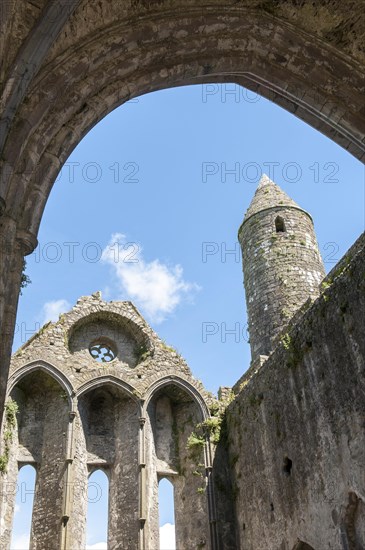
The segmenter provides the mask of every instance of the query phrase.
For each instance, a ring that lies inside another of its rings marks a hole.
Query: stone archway
[[[78,394],[78,415],[79,421],[75,443],[77,454],[81,458],[74,468],[74,485],[85,486],[88,474],[101,467],[109,477],[108,548],[117,548],[122,540],[126,549],[136,548],[139,543],[140,526],[138,489],[140,472],[138,454],[140,406],[137,399],[120,385],[105,380],[99,381],[95,380],[95,384],[85,385]],[[86,523],[86,505],[81,509],[77,493],[74,500],[73,519],[68,536],[68,545],[77,541],[81,548],[86,543],[83,536]]]
[[[7,483],[9,487],[16,487],[18,469],[23,465],[33,465],[37,472],[35,488],[31,533],[31,544],[40,548],[48,548],[61,544],[63,534],[60,519],[66,517],[66,508],[67,494],[69,490],[67,461],[71,431],[71,405],[68,393],[68,387],[51,371],[41,367],[31,368],[24,370],[18,377],[10,392],[7,407],[10,403],[17,406],[13,411],[13,418],[9,426],[9,411],[4,419],[3,432],[7,433],[7,440],[2,443],[2,450],[9,459],[2,471],[3,483]],[[0,538],[1,547],[9,547],[11,538],[16,492],[9,491],[9,494],[4,493],[1,504],[1,521],[3,526]],[[8,445],[8,451],[4,450]]]
[[[290,111],[319,130],[360,159],[364,156],[363,66],[361,6],[354,1],[344,7],[340,0],[333,0],[322,5],[290,0],[279,2],[243,1],[238,4],[231,0],[210,2],[179,0],[173,3],[133,0],[130,4],[105,0],[91,4],[84,0],[27,3],[7,2],[3,9],[1,43],[4,58],[2,78],[2,141],[0,193],[0,337],[2,344],[0,355],[0,409],[4,398],[24,254],[30,254],[37,243],[37,232],[46,202],[57,174],[71,152],[90,128],[116,107],[132,97],[155,90],[192,83],[234,82],[254,90]]]
[[[163,378],[151,386],[145,396],[143,411],[143,438],[144,470],[143,480],[145,497],[141,500],[147,503],[145,512],[146,522],[144,535],[147,547],[155,548],[159,546],[158,541],[158,482],[165,477],[172,483],[174,490],[175,530],[177,547],[208,548],[214,549],[219,548],[216,525],[215,502],[211,480],[212,462],[210,445],[208,439],[192,449],[189,445],[189,439],[197,424],[207,419],[207,406],[199,392],[188,382],[176,376]]]

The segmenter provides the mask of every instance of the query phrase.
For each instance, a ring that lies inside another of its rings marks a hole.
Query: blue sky
[[[364,229],[364,169],[361,163],[328,139],[290,114],[261,97],[232,84],[177,88],[146,95],[115,110],[90,131],[69,158],[58,178],[46,207],[39,234],[39,247],[27,260],[27,272],[32,281],[20,298],[14,349],[27,339],[38,326],[74,304],[79,296],[101,290],[106,300],[128,299],[134,302],[158,334],[185,357],[195,376],[202,380],[207,389],[216,392],[219,386],[231,386],[249,366],[250,353],[245,334],[246,318],[241,262],[236,233],[254,193],[261,173],[266,173],[313,216],[317,237],[327,270],[331,269]],[[214,335],[206,335],[207,326],[217,329]]]

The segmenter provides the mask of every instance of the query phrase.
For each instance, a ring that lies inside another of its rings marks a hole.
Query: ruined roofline
[[[12,357],[20,354],[34,342],[39,337],[45,332],[61,323],[63,325],[65,321],[68,326],[68,331],[74,325],[80,322],[89,315],[104,313],[109,313],[113,315],[117,315],[124,318],[130,322],[137,322],[132,318],[135,316],[139,319],[140,327],[156,341],[161,339],[148,323],[142,314],[132,302],[128,300],[115,300],[103,301],[101,291],[97,291],[91,294],[79,297],[76,301],[67,311],[60,313],[58,319],[54,321],[50,320],[45,322],[35,333],[12,353]],[[78,308],[88,304],[94,308],[97,303],[101,309],[92,309],[87,315],[78,313]],[[75,316],[77,318],[70,322],[66,321]],[[120,308],[125,311],[116,311],[116,308]]]
[[[47,329],[50,325],[55,324],[59,321],[54,322],[52,321],[48,321],[42,325],[38,331],[34,333],[31,337],[12,353],[12,357],[18,354],[25,349]]]

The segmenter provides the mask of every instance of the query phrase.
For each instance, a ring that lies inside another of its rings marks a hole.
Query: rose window
[[[105,363],[113,361],[116,356],[116,351],[110,343],[103,341],[99,341],[91,344],[89,348],[89,351],[91,355],[96,361]]]

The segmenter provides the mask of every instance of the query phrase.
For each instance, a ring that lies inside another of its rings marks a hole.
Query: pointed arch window
[[[286,229],[284,220],[281,216],[277,216],[275,220],[275,228],[277,233],[282,233],[286,232]]]
[[[174,502],[174,487],[172,482],[165,478],[163,478],[159,481],[158,494],[159,518],[159,527],[160,539],[159,550],[176,550],[175,525]]]
[[[109,482],[109,479],[103,470],[98,469],[89,476],[88,483],[88,490],[87,494],[88,502],[86,528],[87,548],[95,545],[101,549],[107,549],[108,537]]]
[[[20,467],[17,479],[17,486],[11,543],[10,550],[19,550],[20,547],[25,550],[30,548],[30,542],[32,519],[36,477],[36,471],[34,466],[28,464]]]

